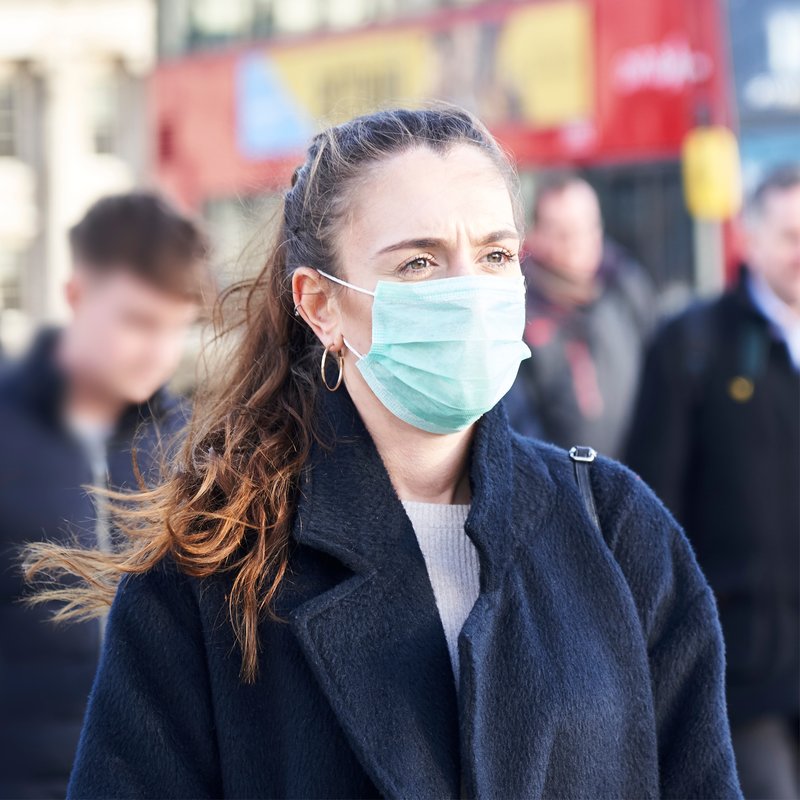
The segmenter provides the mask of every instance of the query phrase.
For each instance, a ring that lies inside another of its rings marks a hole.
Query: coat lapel
[[[293,630],[358,759],[382,796],[398,798],[458,797],[460,776],[457,698],[446,641],[425,564],[412,527],[382,463],[345,390],[323,397],[323,409],[333,424],[335,445],[329,450],[316,446],[303,485],[293,536],[296,541],[338,558],[354,575],[296,607],[288,617]]]
[[[293,536],[296,541],[339,559],[354,574],[294,608],[289,617],[293,630],[354,751],[372,781],[385,797],[460,797],[461,787],[461,751],[471,753],[472,727],[470,719],[459,721],[459,704],[445,636],[423,557],[412,527],[379,456],[345,389],[321,396],[321,414],[330,421],[333,444],[330,448],[315,447],[304,481]],[[510,434],[505,413],[500,406],[483,417],[477,426],[470,471],[473,499],[465,530],[479,552],[481,593],[464,626],[467,641],[460,641],[463,694],[472,696],[474,675],[469,631],[479,632],[498,611],[494,606],[515,545],[511,521],[513,473]],[[461,699],[461,717],[472,712]]]
[[[519,661],[526,656],[528,615],[519,616],[525,600],[515,591],[520,588],[517,571],[522,552],[536,546],[533,539],[549,529],[554,486],[551,476],[541,459],[529,458],[524,467],[516,461],[508,420],[503,407],[499,406],[480,419],[471,455],[472,506],[464,528],[479,552],[481,567],[480,593],[459,634],[461,686],[459,700],[461,758],[466,797],[537,797],[532,780],[512,793],[503,794],[503,772],[515,773],[511,766],[519,751],[524,751],[532,739],[531,721],[524,710],[536,707],[528,702],[529,685],[520,680]],[[524,520],[519,519],[519,506],[525,507]],[[501,665],[510,665],[510,670],[497,669]],[[540,502],[524,502],[535,496]],[[524,473],[524,485],[518,481]]]

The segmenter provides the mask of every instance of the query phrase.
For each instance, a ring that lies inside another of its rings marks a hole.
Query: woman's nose
[[[447,272],[449,277],[455,277],[473,275],[478,273],[479,267],[474,261],[468,253],[457,253],[449,260]]]

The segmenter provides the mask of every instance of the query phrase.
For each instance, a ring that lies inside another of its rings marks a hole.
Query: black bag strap
[[[597,528],[601,530],[599,518],[596,507],[590,481],[589,470],[590,464],[595,460],[597,453],[593,448],[584,446],[573,446],[569,451],[569,456],[573,463],[576,480],[588,513]]]

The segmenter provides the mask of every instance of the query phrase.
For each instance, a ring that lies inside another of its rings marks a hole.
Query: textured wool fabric
[[[69,798],[222,797],[253,798],[451,798],[459,796],[462,777],[468,798],[742,798],[735,771],[723,689],[723,646],[714,600],[684,534],[650,490],[623,466],[601,457],[591,468],[603,534],[594,526],[580,498],[567,452],[511,434],[503,407],[496,407],[479,421],[471,456],[472,503],[465,527],[481,558],[480,594],[458,637],[462,691],[457,695],[446,640],[423,556],[411,525],[380,458],[345,389],[322,396],[320,413],[332,419],[336,443],[315,449],[301,483],[287,577],[275,606],[287,623],[265,619],[260,628],[260,674],[253,685],[239,681],[240,658],[226,614],[231,575],[199,580],[180,573],[171,560],[121,583],[109,617],[106,639],[68,792]]]
[[[451,505],[409,501],[403,501],[403,506],[412,523],[426,566],[447,642],[457,690],[460,676],[458,649],[458,635],[479,593],[479,558],[474,543],[467,535],[464,527],[470,505],[457,504]]]

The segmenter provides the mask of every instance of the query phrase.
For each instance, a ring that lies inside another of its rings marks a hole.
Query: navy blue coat
[[[740,798],[727,721],[723,685],[723,647],[714,599],[681,529],[648,488],[620,464],[601,458],[591,469],[603,534],[594,527],[576,488],[572,465],[564,451],[512,434],[501,406],[479,422],[471,459],[472,507],[465,527],[481,559],[480,594],[458,638],[462,683],[457,694],[441,621],[417,539],[380,458],[344,388],[322,401],[336,428],[336,446],[329,452],[316,448],[304,478],[292,538],[291,567],[276,605],[287,623],[265,621],[260,628],[260,676],[254,685],[239,680],[240,658],[225,614],[230,577],[200,580],[180,574],[171,561],[122,582],[110,614],[104,651],[92,693],[69,789],[70,798],[169,797],[457,798],[462,777],[469,798]]]
[[[73,536],[86,545],[95,545],[95,507],[84,485],[92,483],[92,472],[83,448],[62,425],[60,411],[65,383],[52,358],[58,332],[43,331],[22,362],[5,365],[0,381],[0,639],[0,798],[64,798],[87,702],[101,649],[98,622],[56,627],[48,622],[51,607],[29,608],[19,602],[26,589],[17,565],[20,546],[35,540],[63,541]],[[121,487],[135,487],[131,450],[135,443],[140,467],[146,474],[155,451],[156,430],[165,435],[174,432],[184,418],[177,400],[162,389],[146,404],[131,406],[121,419],[106,446],[110,485]]]

